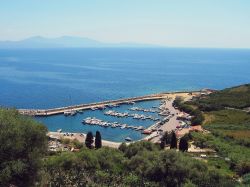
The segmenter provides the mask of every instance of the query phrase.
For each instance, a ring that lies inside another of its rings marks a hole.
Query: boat
[[[83,113],[83,110],[81,109],[76,111],[81,114]]]
[[[143,134],[147,134],[148,135],[152,133],[152,131],[150,130],[145,130],[141,133]]]
[[[73,116],[77,114],[78,113],[74,110],[71,110],[70,113],[71,116]]]
[[[57,132],[60,133],[62,132],[62,129],[58,129]]]
[[[145,128],[143,126],[139,126],[138,129],[139,130],[143,130]]]
[[[122,129],[126,128],[127,124],[126,126],[125,124],[120,127]]]
[[[125,140],[128,141],[132,141],[132,140],[130,137],[126,137]]]
[[[66,110],[68,111],[64,111],[64,115],[66,116],[70,116],[68,115],[73,116],[77,114],[78,113],[74,110]]]
[[[64,115],[67,116],[71,114],[71,111],[64,111]]]

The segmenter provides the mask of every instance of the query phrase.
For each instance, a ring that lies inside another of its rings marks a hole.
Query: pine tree
[[[188,143],[187,138],[183,137],[180,139],[179,148],[179,150],[183,152],[188,151]]]
[[[171,140],[170,149],[176,149],[177,147],[177,140],[176,135],[174,131],[172,131],[171,136]]]
[[[95,142],[95,148],[98,149],[102,147],[102,142],[101,135],[99,131],[96,131]]]
[[[94,143],[93,136],[92,132],[88,132],[86,137],[85,142],[86,147],[87,147],[91,149],[92,147],[93,141]]]
[[[166,140],[164,134],[161,139],[160,146],[161,149],[164,149],[166,144]]]
[[[170,134],[168,134],[167,130],[164,135],[165,140],[166,144],[170,144],[171,142],[171,138]]]

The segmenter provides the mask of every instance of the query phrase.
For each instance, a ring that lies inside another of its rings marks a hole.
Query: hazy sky
[[[196,47],[219,47],[250,48],[250,0],[0,0],[0,40],[17,40],[38,35],[48,37],[56,37],[65,35],[80,36],[87,37],[106,42],[133,42],[159,44],[169,46]]]

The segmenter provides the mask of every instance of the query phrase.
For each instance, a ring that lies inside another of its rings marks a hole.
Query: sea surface
[[[244,49],[195,49],[173,48],[146,48],[142,49],[136,48],[94,48],[90,49],[20,49],[0,50],[0,106],[20,108],[38,108],[40,109],[49,108],[114,99],[130,97],[167,91],[177,91],[198,90],[204,88],[220,89],[246,83],[250,83],[250,50]],[[69,132],[85,132],[97,129],[101,131],[103,138],[111,140],[119,141],[123,140],[125,136],[130,136],[134,139],[139,139],[143,136],[138,132],[129,132],[129,130],[115,129],[87,126],[81,124],[81,120],[88,116],[97,116],[102,117],[101,111],[88,111],[83,114],[75,117],[65,117],[61,115],[45,118],[38,118],[36,119],[46,124],[49,130],[55,130],[60,128]],[[148,103],[138,103],[149,107],[158,104],[153,102],[150,106]],[[152,121],[143,122],[144,126],[152,125]],[[130,120],[128,123],[136,123]],[[128,108],[123,108],[124,112]]]

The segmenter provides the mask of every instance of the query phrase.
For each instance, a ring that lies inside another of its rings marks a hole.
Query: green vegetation
[[[88,132],[86,136],[85,144],[86,146],[87,147],[91,149],[92,147],[92,145],[94,141],[92,132]]]
[[[164,149],[166,145],[166,140],[164,136],[161,138],[160,147],[162,149]]]
[[[241,178],[241,186],[247,186],[250,182],[250,114],[240,109],[250,106],[249,91],[249,85],[241,86],[223,90],[204,97],[199,98],[191,102],[184,102],[179,97],[175,100],[174,105],[182,110],[192,115],[192,125],[201,124],[212,133],[202,133],[194,132],[185,136],[180,139],[179,147],[180,151],[176,152],[177,144],[177,140],[174,133],[170,134],[166,133],[161,140],[160,146],[147,142],[139,142],[128,145],[124,143],[118,149],[114,149],[101,146],[101,135],[96,132],[95,149],[88,149],[93,147],[94,139],[92,132],[87,134],[85,147],[82,143],[75,140],[70,141],[62,139],[62,143],[79,149],[79,152],[58,152],[53,154],[47,153],[47,147],[46,128],[30,119],[19,115],[15,110],[8,110],[0,109],[0,186],[50,186],[168,186],[173,187],[186,186],[219,186],[237,186],[236,179]],[[217,151],[218,157],[208,157],[205,162],[191,158],[186,152],[190,138],[194,141],[194,144],[202,148],[211,148]],[[170,147],[174,150],[163,150],[166,144],[170,144]],[[235,109],[224,108],[230,107]]]
[[[83,143],[80,142],[76,139],[71,140],[67,138],[64,138],[60,140],[62,144],[69,146],[67,147],[72,147],[77,149],[81,149],[83,147]]]
[[[191,120],[191,124],[194,125],[201,125],[204,119],[204,118],[201,111],[195,107],[191,105],[187,102],[187,103],[184,102],[182,98],[179,97],[175,99],[173,103],[173,106],[178,108],[179,110],[187,113],[193,116]]]
[[[172,131],[171,136],[170,149],[177,149],[177,139],[176,135],[174,131]]]
[[[224,90],[213,93],[206,97],[199,99],[196,104],[198,105],[201,110],[206,111],[222,110],[225,107],[229,107],[233,108],[242,109],[248,107],[250,107],[250,84],[245,84],[247,85],[243,85],[231,88],[225,89]]]
[[[232,110],[222,110],[218,111],[214,111],[208,112],[205,114],[207,119],[208,119],[204,125],[205,128],[211,131],[217,136],[219,136],[226,140],[228,140],[240,145],[242,145],[250,148],[250,114],[247,113],[242,111]]]
[[[98,149],[102,147],[102,142],[101,135],[99,131],[96,131],[95,142],[95,148]]]
[[[211,158],[208,162],[208,165],[230,175],[235,175],[244,176],[250,173],[250,124],[250,114],[242,110],[240,110],[250,106],[250,84],[227,89],[213,93],[207,96],[203,96],[191,102],[179,102],[182,108],[184,106],[185,112],[188,109],[192,108],[201,112],[204,117],[203,127],[212,133],[192,133],[192,137],[196,145],[202,148],[211,148],[216,150],[219,154],[219,158],[214,158],[211,162]]]
[[[234,141],[226,140],[220,136],[215,136],[214,134],[210,134],[192,133],[193,139],[195,140],[195,144],[200,147],[205,148],[207,147],[215,149],[218,153],[223,159],[227,160],[231,170],[235,171],[238,175],[242,175],[250,172],[250,156],[249,158],[250,153],[250,149],[244,146],[238,145],[239,144],[232,142]]]
[[[215,168],[208,167],[206,163],[193,159],[183,153],[172,150],[167,151],[161,150],[159,146],[148,142],[142,142],[134,143],[129,145],[123,144],[118,149],[114,149],[105,147],[97,149],[90,149],[83,146],[79,152],[59,152],[52,154],[47,153],[47,147],[46,128],[30,119],[19,115],[16,111],[10,111],[1,109],[0,112],[0,149],[1,152],[0,157],[0,186],[8,186],[12,185],[29,187],[30,186],[168,186],[172,187],[183,186],[234,186],[235,182]],[[63,140],[61,141],[76,146],[80,142]],[[246,181],[249,179],[246,175]]]
[[[186,184],[191,184],[197,186],[233,186],[233,182],[226,177],[222,175],[215,169],[209,169],[204,162],[195,160],[181,153],[174,151],[161,151],[158,146],[148,142],[138,142],[125,147],[124,143],[119,150],[110,148],[92,149],[83,148],[81,152],[77,153],[72,153],[68,152],[55,156],[48,157],[45,161],[44,175],[45,173],[47,183],[43,180],[43,184],[54,186],[70,186],[77,183],[80,186],[174,186],[183,186]]]
[[[243,181],[241,182],[245,185],[246,185],[250,184],[250,173],[247,174],[243,176]]]
[[[180,138],[179,146],[179,150],[183,152],[189,151],[188,150],[188,139],[184,136]]]
[[[164,149],[167,144],[168,146],[171,142],[173,136],[171,132],[171,134],[168,134],[167,130],[162,137],[161,140],[160,145],[161,149]],[[175,137],[174,137],[177,142],[176,137],[174,134]]]
[[[42,125],[38,124],[32,120],[28,118],[20,116],[17,111],[0,109],[0,186],[9,186],[10,184],[18,186],[31,186],[37,178],[37,173],[40,168],[41,164],[41,159],[47,151],[47,139],[46,135],[47,129]]]

